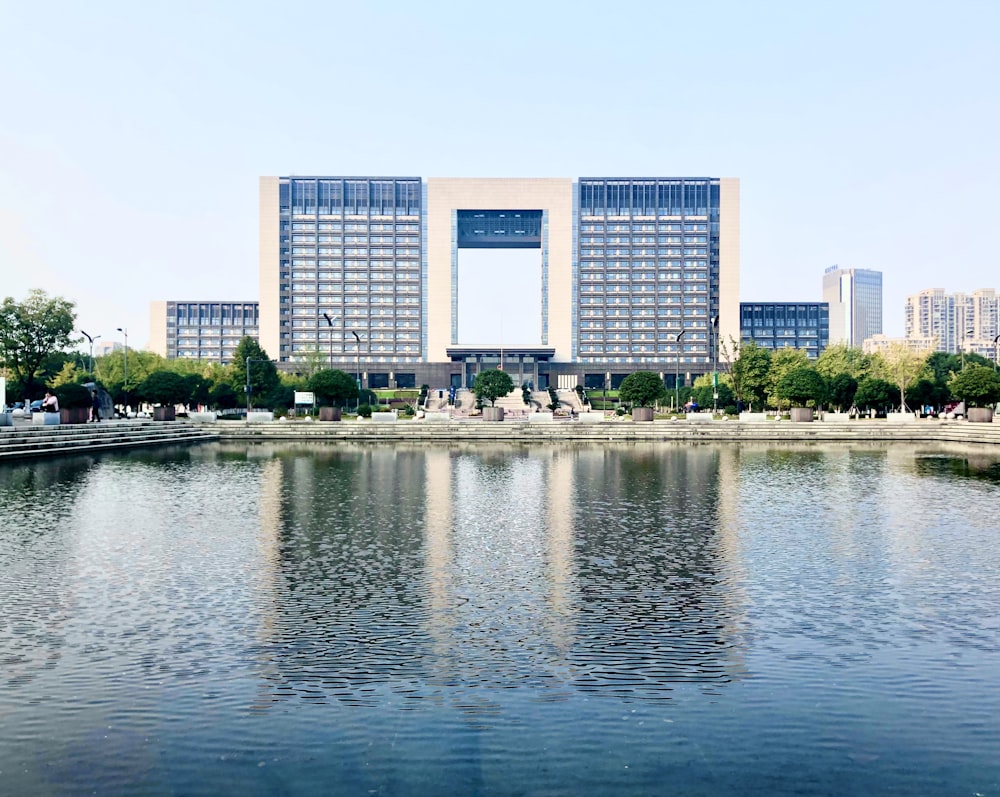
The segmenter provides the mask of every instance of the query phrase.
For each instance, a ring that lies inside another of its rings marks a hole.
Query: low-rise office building
[[[817,358],[829,344],[830,320],[828,303],[788,302],[742,302],[740,306],[740,338],[742,342],[752,342],[766,349],[796,348],[805,351],[811,359]]]

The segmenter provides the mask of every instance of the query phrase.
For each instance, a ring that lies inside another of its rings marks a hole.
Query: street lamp
[[[682,329],[675,337],[675,344],[676,348],[675,357],[675,411],[679,411],[679,367],[681,347],[680,344],[681,339],[686,331]]]
[[[356,354],[356,358],[358,394],[356,405],[356,410],[360,403],[361,380],[360,361],[360,357],[361,339],[359,335],[355,330],[351,330],[351,334],[355,337],[357,347]]]
[[[330,369],[333,370],[334,356],[334,341],[333,328],[335,320],[339,320],[340,316],[338,315],[332,317],[324,311],[322,314],[326,320],[330,328],[330,341],[329,345],[330,353]]]
[[[713,383],[713,414],[717,412],[718,392],[718,376],[717,372],[718,346],[718,335],[719,315],[714,315],[711,320],[711,325],[709,330],[710,344],[712,351]]]
[[[123,378],[123,387],[125,402],[126,418],[128,413],[128,373],[127,369],[128,363],[128,337],[127,328],[117,328],[118,331],[123,333],[125,342]]]
[[[970,337],[974,334],[975,330],[966,330],[965,337],[962,342],[961,363],[961,370],[965,371],[964,370],[965,366],[965,355],[967,346],[967,342]]]
[[[88,339],[90,351],[89,358],[90,361],[89,366],[89,372],[93,378],[93,347],[96,340],[100,339],[101,335],[92,336],[81,329],[81,333]]]

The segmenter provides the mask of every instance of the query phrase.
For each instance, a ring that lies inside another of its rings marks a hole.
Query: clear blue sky
[[[833,263],[884,271],[886,333],[901,334],[904,295],[933,286],[953,291],[1000,286],[996,242],[1000,6],[998,2],[680,3],[227,3],[3,2],[0,14],[0,296],[22,297],[35,286],[77,301],[80,326],[109,340],[125,325],[135,346],[147,341],[151,299],[257,298],[257,180],[260,175],[307,173],[448,176],[710,175],[742,178],[742,299],[820,300],[822,270]]]

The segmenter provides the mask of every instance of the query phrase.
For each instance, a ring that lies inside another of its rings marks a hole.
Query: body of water
[[[1000,782],[1000,456],[901,446],[879,448],[655,445],[418,447],[206,444],[194,448],[0,465],[0,794],[491,795],[999,795]]]

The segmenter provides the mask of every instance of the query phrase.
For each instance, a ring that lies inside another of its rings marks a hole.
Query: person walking
[[[96,389],[92,391],[91,420],[93,422],[98,422],[101,420],[100,413],[101,404],[99,395]]]

